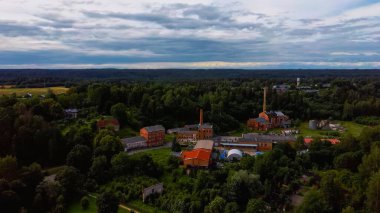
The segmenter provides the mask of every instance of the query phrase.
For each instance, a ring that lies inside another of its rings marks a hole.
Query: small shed
[[[243,154],[240,150],[236,149],[230,149],[232,150],[228,151],[227,158],[230,160],[240,160],[242,158]]]

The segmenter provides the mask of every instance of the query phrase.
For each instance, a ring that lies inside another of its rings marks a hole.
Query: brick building
[[[214,133],[213,131],[213,127],[211,124],[207,123],[203,123],[203,111],[204,110],[200,109],[200,117],[199,124],[190,125],[186,125],[185,127],[179,129],[175,129],[176,136],[178,141],[181,142],[195,142],[199,140],[203,140],[210,139],[212,138]],[[173,131],[174,133],[174,128]]]
[[[264,90],[263,111],[260,113],[258,118],[250,118],[247,122],[247,127],[253,130],[257,130],[266,131],[273,128],[278,128],[280,127],[285,128],[289,128],[290,126],[290,122],[289,118],[285,114],[280,111],[267,111],[266,108],[266,101],[267,87],[265,87]]]
[[[101,118],[101,119],[97,121],[97,126],[98,130],[104,129],[107,128],[111,128],[115,131],[119,131],[120,129],[120,125],[118,120],[113,118]]]
[[[154,126],[150,126],[141,128],[140,131],[140,136],[144,137],[147,141],[147,146],[149,147],[154,146],[158,146],[163,145],[165,136],[165,128],[161,125],[156,125]]]

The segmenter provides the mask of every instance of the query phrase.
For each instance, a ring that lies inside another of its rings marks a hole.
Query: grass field
[[[28,94],[26,93],[30,93],[33,95],[42,95],[47,94],[47,93],[49,89],[55,94],[62,94],[68,91],[69,89],[70,88],[60,87],[41,88],[10,88],[4,87],[6,88],[0,88],[0,95],[8,95],[15,94],[18,96],[22,96]]]
[[[351,133],[354,136],[359,136],[363,128],[367,126],[363,125],[354,122],[348,121],[337,121],[337,123],[340,123],[344,128],[345,126],[346,130],[343,134],[347,133]],[[305,136],[317,137],[321,137],[325,136],[324,133],[329,132],[333,132],[329,130],[313,130],[309,129],[308,122],[302,122],[299,128],[300,130],[300,135]]]
[[[163,165],[163,166],[167,164],[167,161],[169,157],[171,154],[171,149],[169,148],[161,148],[159,149],[149,150],[142,152],[140,152],[133,155],[136,155],[147,154],[151,156],[154,162],[158,163],[159,165]]]
[[[366,126],[364,125],[349,121],[342,121],[341,124],[346,128],[346,132],[349,133],[350,133],[354,136],[359,136],[362,131]]]
[[[80,204],[80,201],[76,201],[75,203],[70,204],[67,210],[67,213],[97,213],[96,199],[92,197],[89,197],[90,204],[88,209],[87,210],[83,210]],[[121,208],[119,208],[118,213],[129,213],[129,211]]]

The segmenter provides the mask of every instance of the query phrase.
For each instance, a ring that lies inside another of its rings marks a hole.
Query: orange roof
[[[335,138],[330,138],[332,139],[320,139],[323,141],[327,141],[334,145],[340,143],[340,140]],[[309,144],[314,141],[313,140],[312,138],[305,138],[304,141],[306,144]]]
[[[119,126],[119,121],[116,119],[100,119],[102,120],[98,120],[97,124],[98,128],[104,128],[110,125],[115,126]]]
[[[211,157],[211,150],[203,149],[195,149],[191,151],[186,151],[182,152],[182,158],[183,160],[190,159],[198,159],[206,161],[209,161]]]

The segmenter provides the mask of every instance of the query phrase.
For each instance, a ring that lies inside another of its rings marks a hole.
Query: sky
[[[190,0],[186,1],[170,0],[38,0],[0,0],[0,69],[17,68],[200,68],[240,68],[247,69],[282,68],[380,68],[380,1],[370,0]]]

